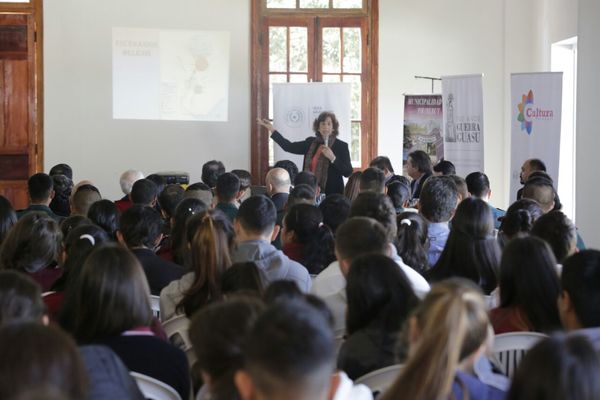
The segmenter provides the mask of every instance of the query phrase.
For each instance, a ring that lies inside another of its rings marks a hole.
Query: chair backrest
[[[176,390],[163,382],[143,374],[135,372],[130,372],[130,374],[135,380],[140,390],[146,399],[155,400],[182,400],[180,396]]]
[[[160,308],[159,304],[160,298],[159,296],[152,295],[150,296],[151,308],[154,316],[159,320],[160,320]]]
[[[171,343],[185,352],[191,367],[195,363],[196,359],[195,353],[193,351],[191,342],[190,342],[188,333],[190,321],[185,315],[178,315],[162,323],[168,338]]]
[[[494,356],[494,360],[501,369],[503,374],[511,378],[525,353],[539,341],[548,336],[541,333],[533,332],[513,332],[511,333],[499,334],[494,337],[494,345],[493,350]]]
[[[397,364],[391,366],[385,367],[375,371],[373,371],[359,378],[355,382],[355,384],[363,384],[370,388],[373,393],[374,398],[378,398],[383,393],[391,386],[399,375],[403,365],[401,364]]]

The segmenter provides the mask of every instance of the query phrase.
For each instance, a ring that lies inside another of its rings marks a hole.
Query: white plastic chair
[[[155,400],[183,400],[175,389],[163,382],[143,374],[135,372],[130,372],[130,374],[135,380],[140,390],[146,399]]]
[[[191,342],[190,342],[188,333],[190,321],[185,315],[178,315],[162,323],[168,338],[171,343],[185,352],[190,366],[193,366],[196,360],[196,356],[193,351]]]
[[[541,333],[533,332],[514,332],[495,335],[494,340],[493,352],[496,363],[501,369],[503,373],[510,378],[514,373],[524,354],[539,341],[548,336]]]
[[[391,366],[385,367],[375,371],[373,371],[359,378],[355,382],[355,384],[363,384],[370,388],[373,393],[374,398],[378,398],[383,393],[391,386],[399,375],[403,365],[401,364],[397,364]]]
[[[151,307],[153,314],[156,318],[160,320],[160,306],[159,304],[160,298],[159,296],[151,295],[150,297]]]

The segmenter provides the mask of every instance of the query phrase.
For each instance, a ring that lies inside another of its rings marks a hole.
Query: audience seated
[[[58,222],[61,218],[52,211],[49,206],[55,194],[52,178],[48,175],[44,173],[38,173],[31,176],[28,180],[27,187],[30,204],[26,209],[18,210],[16,215],[19,219],[28,213],[35,212],[43,213]]]
[[[412,210],[417,211],[413,209],[409,209],[409,205],[411,196],[410,187],[410,183],[397,180],[387,185],[387,194],[392,201],[397,215],[405,211]]]
[[[61,232],[56,221],[43,213],[35,212],[30,212],[20,218],[5,238],[0,249],[0,268],[15,270],[27,274],[41,286],[42,292],[46,292],[59,277],[63,270],[57,266],[61,239]]]
[[[545,240],[550,246],[556,258],[557,262],[561,263],[569,256],[573,254],[577,251],[577,232],[575,227],[569,218],[560,211],[550,211],[537,219],[531,230],[531,234]]]
[[[300,263],[305,266],[310,274],[315,275],[319,273],[332,262],[335,260],[333,235],[330,229],[323,224],[323,217],[320,209],[313,205],[305,204],[296,204],[287,211],[283,220],[283,227],[281,233],[282,242],[283,246],[282,250],[289,258]]]
[[[500,250],[496,241],[493,237],[493,224],[491,208],[484,201],[476,198],[467,198],[458,205],[446,244],[439,259],[424,276],[431,282],[435,282],[452,277],[460,277],[468,279],[480,286],[485,294],[489,294],[497,287],[497,273],[500,262]]]
[[[221,278],[221,289],[222,295],[226,298],[236,294],[254,295],[258,297],[262,297],[264,292],[264,286],[261,279],[259,270],[254,262],[233,263],[229,268],[226,269]],[[280,283],[284,281],[276,281]]]
[[[184,353],[169,343],[154,336],[149,326],[152,320],[149,298],[150,294],[143,270],[135,256],[125,248],[115,245],[107,245],[92,252],[85,262],[75,289],[75,302],[73,328],[73,335],[80,344],[102,344],[112,349],[130,370],[155,378],[174,388],[184,400],[188,398],[190,389],[188,363]]]
[[[184,194],[184,199],[190,198],[194,198],[200,200],[207,206],[212,206],[213,202],[213,194],[211,188],[207,185],[201,182],[188,185]]]
[[[148,179],[139,179],[133,184],[130,195],[130,198],[133,205],[139,205],[148,206],[154,208],[157,203],[158,189],[155,183]]]
[[[305,204],[316,205],[316,193],[310,185],[306,184],[297,184],[292,188],[288,197],[286,205],[286,209],[290,208],[297,204]]]
[[[218,177],[226,171],[224,164],[220,161],[215,160],[211,160],[203,164],[201,178],[202,182],[212,189],[216,187]]]
[[[338,357],[338,368],[344,371],[352,379],[358,378],[372,371],[395,364],[394,347],[401,327],[407,317],[418,302],[409,281],[393,260],[383,255],[377,254],[365,254],[354,259],[347,274],[346,296],[347,300],[346,327],[347,337],[340,350]]]
[[[554,399],[567,400],[592,400],[600,398],[600,358],[592,345],[584,336],[566,336],[560,335],[542,340],[527,352],[519,365],[507,396],[508,400]]]
[[[344,196],[352,203],[358,195],[360,191],[360,179],[362,175],[362,171],[357,171],[352,173],[347,182],[344,191]]]
[[[160,195],[165,188],[167,184],[167,180],[164,176],[154,173],[149,175],[144,179],[146,179],[151,181],[155,184],[157,197]],[[157,204],[158,206],[158,201]]]
[[[420,149],[409,153],[406,165],[407,173],[412,180],[411,185],[412,200],[416,203],[420,197],[422,188],[425,182],[432,174],[432,165],[431,160],[428,154]]]
[[[394,170],[390,159],[386,156],[378,156],[369,162],[369,167],[374,167],[379,169],[384,172],[385,180],[386,187],[394,176]]]
[[[364,170],[361,175],[359,181],[359,192],[361,193],[366,191],[370,191],[378,193],[385,193],[385,176],[384,171],[376,167],[371,167]]]
[[[120,223],[120,229],[117,234],[119,242],[127,246],[137,258],[141,264],[145,273],[152,295],[159,295],[161,290],[171,282],[181,278],[184,272],[181,266],[165,260],[155,254],[155,250],[162,238],[162,221],[160,216],[157,211],[147,206],[136,204],[121,214]]]
[[[80,215],[87,216],[89,209],[93,203],[101,200],[102,198],[99,191],[96,187],[92,185],[87,184],[78,187],[76,191],[72,194],[71,211],[71,215]]]
[[[172,227],[171,234],[171,253],[173,261],[177,264],[189,269],[189,253],[188,242],[186,238],[186,225],[188,220],[191,216],[201,214],[208,210],[207,204],[196,198],[184,198],[175,209],[175,212],[171,222]]]
[[[402,213],[397,216],[397,236],[396,245],[399,255],[405,263],[423,275],[429,268],[427,249],[428,247],[428,238],[427,234],[428,230],[427,222],[420,214],[408,211]]]
[[[238,200],[238,206],[244,201],[252,195],[251,191],[252,181],[252,177],[249,171],[240,169],[235,169],[230,172],[234,174],[239,178],[240,182],[240,194]]]
[[[70,205],[70,199],[73,186],[73,181],[64,175],[50,175],[52,179],[55,194],[49,205],[50,209],[57,215],[61,217],[67,217],[71,214]]]
[[[433,167],[433,175],[437,176],[452,175],[456,175],[456,170],[454,165],[452,162],[442,159],[434,166]]]
[[[322,199],[322,188],[318,184],[317,178],[312,172],[306,171],[302,171],[297,174],[294,183],[294,188],[300,185],[305,184],[311,187],[315,194],[315,201],[317,205],[319,204]]]
[[[486,202],[489,206],[493,214],[494,226],[495,230],[500,228],[500,219],[505,215],[505,211],[497,208],[489,204],[492,194],[488,177],[482,172],[474,172],[466,176],[465,180],[467,185],[468,191],[472,197],[478,198]]]
[[[418,205],[419,213],[428,221],[428,230],[429,248],[428,253],[429,265],[433,266],[439,259],[450,233],[449,222],[452,218],[458,204],[458,191],[455,184],[452,179],[445,176],[431,177],[423,186]]]
[[[508,208],[505,215],[502,219],[499,229],[498,237],[500,245],[504,247],[507,242],[513,238],[517,237],[526,236],[531,230],[535,222],[543,213],[542,209],[537,201],[523,198],[523,199],[518,200]]]
[[[17,222],[17,216],[15,211],[10,202],[5,197],[0,195],[0,246],[10,230]]]
[[[78,215],[74,215],[66,218],[60,223],[60,228],[62,235],[62,239],[66,238],[70,231],[79,226],[93,224],[93,222],[88,218],[84,216]]]
[[[479,400],[504,399],[505,395],[502,391],[486,384],[466,372],[470,370],[477,359],[486,351],[489,321],[484,299],[479,290],[470,282],[455,278],[434,285],[429,293],[409,321],[409,357],[392,387],[383,396],[383,400],[389,400],[401,398],[427,400],[445,399],[449,398]]]
[[[240,180],[235,174],[229,173],[224,173],[219,175],[215,189],[215,208],[221,210],[233,223],[238,211],[238,200],[242,194],[240,190]]]
[[[499,278],[500,306],[490,311],[490,318],[496,334],[518,331],[532,331],[548,333],[561,328],[557,304],[560,291],[559,280],[555,269],[556,261],[549,246],[541,239],[533,237],[514,238],[507,244],[502,255]]]
[[[283,212],[288,199],[291,187],[291,182],[289,173],[284,168],[273,168],[267,173],[265,181],[267,193],[275,205],[278,214]]]
[[[447,177],[451,179],[455,184],[457,189],[458,195],[458,203],[462,202],[462,201],[470,196],[467,185],[466,181],[462,177],[455,175],[448,175]]]
[[[189,319],[195,312],[208,304],[221,298],[221,276],[231,264],[230,251],[234,244],[234,234],[232,224],[227,216],[218,210],[211,210],[204,213],[192,216],[186,224],[186,237],[190,253],[190,272],[184,275],[181,279],[173,281],[160,292],[160,318],[165,321],[177,315],[185,314]]]
[[[275,207],[272,201],[266,196],[252,196],[241,205],[234,224],[236,235],[237,245],[231,255],[233,262],[243,262],[250,261],[255,262],[260,271],[262,280],[265,285],[277,280],[287,279],[295,281],[301,289],[306,292],[310,290],[311,282],[308,272],[304,266],[290,259],[282,252],[274,247],[271,242],[278,233],[275,225],[277,216]]]
[[[60,163],[53,166],[50,170],[48,174],[49,176],[54,177],[52,176],[62,175],[66,177],[70,180],[72,181],[73,177],[73,173],[72,169],[69,165],[64,163]]]
[[[120,212],[122,212],[131,207],[133,203],[132,204],[131,200],[129,196],[131,192],[134,183],[138,180],[144,178],[144,174],[140,171],[131,169],[122,173],[119,181],[121,190],[125,196],[119,200],[115,201],[115,203]]]
[[[189,337],[197,358],[197,367],[201,373],[204,385],[196,400],[228,400],[240,398],[234,382],[235,373],[244,366],[244,355],[242,349],[244,341],[264,308],[262,301],[248,297],[237,296],[225,301],[208,305],[193,316],[189,330]]]
[[[116,235],[119,228],[119,223],[120,213],[116,205],[111,200],[103,199],[92,204],[89,209],[87,215],[90,221],[100,227],[107,233],[111,240],[115,241],[117,239]]]
[[[159,193],[158,201],[163,219],[170,225],[170,221],[174,214],[177,206],[183,200],[185,191],[180,185],[176,184],[169,184]]]
[[[335,357],[332,333],[324,316],[312,306],[300,300],[285,302],[278,302],[268,308],[257,318],[244,344],[244,366],[235,373],[235,383],[242,400],[247,400],[259,398],[270,399],[323,400],[327,399],[335,363]]]
[[[335,193],[328,196],[318,205],[323,215],[323,224],[329,227],[334,235],[338,228],[349,216],[351,202],[343,195]]]
[[[45,307],[41,295],[41,288],[37,283],[27,276],[16,271],[6,270],[8,271],[0,271],[0,328],[6,326],[30,322],[43,323],[41,322],[49,322],[45,312]]]
[[[528,159],[523,163],[521,167],[520,178],[520,184],[525,185],[529,178],[532,173],[537,172],[546,172],[546,165],[542,160],[538,159]],[[517,191],[516,199],[519,200],[522,198],[523,187]]]
[[[282,168],[284,169],[288,172],[289,176],[291,182],[295,182],[296,175],[299,173],[298,168],[295,163],[289,160],[280,160],[275,163],[273,167],[276,168]]]

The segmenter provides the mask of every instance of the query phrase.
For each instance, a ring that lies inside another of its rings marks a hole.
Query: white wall
[[[599,203],[600,195],[600,181],[598,177],[598,150],[600,146],[600,114],[598,110],[600,87],[600,77],[599,73],[600,59],[600,53],[598,43],[600,36],[600,2],[596,0],[579,0],[578,39],[578,75],[577,112],[576,167],[576,196],[577,222],[579,230],[588,247],[600,248],[600,237],[599,233],[600,221]]]
[[[181,170],[190,172],[192,182],[200,180],[202,162],[212,159],[220,159],[229,168],[250,168],[250,128],[250,57],[249,52],[250,2],[246,0],[213,1],[209,0],[171,0],[167,2],[158,0],[62,0],[44,2],[45,141],[45,170],[58,162],[68,162],[74,169],[74,179],[92,179],[106,198],[122,197],[118,184],[119,175],[126,169],[137,168],[149,173],[165,170]],[[112,120],[112,60],[111,27],[124,27],[203,30],[228,30],[231,36],[229,104],[229,122],[216,123],[194,122]]]

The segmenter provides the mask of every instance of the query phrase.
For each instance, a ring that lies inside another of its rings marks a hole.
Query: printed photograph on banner
[[[442,133],[442,95],[405,95],[404,120],[403,155],[403,165],[405,165],[409,154],[414,151],[419,150],[425,151],[430,157],[434,164],[444,156],[444,151]]]

